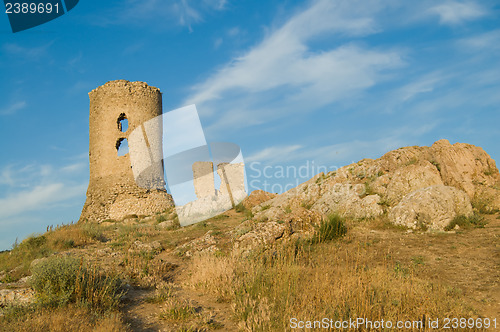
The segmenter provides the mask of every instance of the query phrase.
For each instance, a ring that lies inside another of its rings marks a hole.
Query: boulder
[[[403,197],[409,193],[424,188],[435,185],[443,185],[440,174],[436,166],[425,160],[423,160],[397,169],[391,174],[389,183],[388,183],[384,198],[389,205],[395,205],[400,202]]]
[[[0,306],[2,307],[12,305],[27,305],[33,303],[35,299],[35,292],[30,288],[21,288],[19,289],[4,289],[0,290]]]
[[[441,140],[434,143],[429,149],[429,156],[439,169],[443,181],[445,185],[455,187],[461,189],[467,193],[471,199],[485,187],[489,187],[494,186],[500,183],[500,175],[495,162],[482,148],[470,144],[458,143],[452,145],[446,140]]]
[[[260,222],[253,225],[253,229],[240,236],[236,239],[235,243],[234,248],[237,252],[248,252],[260,245],[270,244],[281,238],[285,235],[286,227],[285,223],[280,223],[272,221],[270,222]]]
[[[405,226],[413,229],[432,230],[443,230],[456,216],[461,215],[471,216],[473,212],[469,197],[464,191],[450,186],[438,185],[417,190],[405,196],[398,205],[391,209],[389,216],[390,221],[395,224]]]

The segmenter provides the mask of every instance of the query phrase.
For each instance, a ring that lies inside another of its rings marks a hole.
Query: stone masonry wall
[[[118,220],[130,214],[147,215],[163,211],[173,205],[172,199],[164,188],[163,172],[158,172],[158,167],[154,168],[155,172],[145,173],[150,178],[148,183],[155,183],[155,187],[143,188],[138,186],[135,181],[129,153],[118,157],[118,149],[120,145],[128,142],[130,151],[137,151],[145,147],[134,146],[134,140],[128,141],[130,133],[148,121],[162,114],[162,96],[158,88],[152,87],[143,82],[131,82],[124,80],[116,80],[107,83],[89,92],[90,105],[89,128],[89,149],[90,177],[87,198],[81,214],[80,221],[100,222],[106,219],[114,219]],[[147,131],[149,140],[155,142],[156,153],[161,150],[161,127],[159,127],[156,134],[151,135],[151,131]],[[128,120],[128,128],[124,128],[123,120]]]

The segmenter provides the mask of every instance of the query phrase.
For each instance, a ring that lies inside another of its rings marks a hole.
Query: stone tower
[[[162,114],[162,95],[158,88],[152,87],[143,82],[131,82],[124,80],[116,80],[107,83],[89,92],[90,105],[89,128],[89,148],[90,178],[87,193],[87,198],[80,217],[80,221],[100,222],[107,219],[120,220],[129,215],[150,215],[156,212],[161,212],[174,205],[171,197],[166,191],[164,185],[163,172],[150,172],[151,182],[158,183],[155,187],[148,189],[139,187],[135,181],[130,158],[127,148],[131,151],[141,152],[142,146],[135,146],[133,139],[131,143],[128,136],[137,128],[144,130],[144,123]],[[162,131],[161,124],[154,134],[148,133],[149,138],[156,141],[161,153],[161,143]]]

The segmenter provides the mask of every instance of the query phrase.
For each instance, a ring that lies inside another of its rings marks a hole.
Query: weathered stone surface
[[[210,230],[201,237],[188,242],[176,248],[176,251],[178,254],[182,254],[189,257],[196,254],[213,252],[217,249],[216,244],[216,240],[212,234],[212,230]]]
[[[237,251],[248,251],[254,249],[255,247],[272,243],[278,239],[283,237],[285,233],[286,227],[285,223],[280,223],[273,221],[268,222],[263,222],[257,223],[252,226],[252,230],[249,231],[237,238],[233,248]]]
[[[138,196],[133,194],[119,194],[113,203],[109,207],[109,211],[108,215],[109,219],[118,220],[122,220],[128,216],[140,214],[145,215],[152,215],[157,212],[161,212],[169,209],[173,204],[170,202],[171,196],[164,191],[153,191],[147,194]]]
[[[99,222],[108,219],[119,219],[129,214],[146,215],[156,212],[161,212],[173,204],[172,197],[165,192],[164,185],[162,159],[162,136],[161,121],[153,120],[162,114],[162,100],[160,90],[143,82],[130,82],[123,79],[106,83],[90,92],[89,144],[90,177],[86,201],[79,221]],[[118,157],[118,147],[128,139],[129,153]],[[126,131],[122,123],[126,118],[128,125]],[[141,183],[141,187],[137,186],[137,181]]]
[[[317,200],[312,207],[312,211],[318,211],[324,214],[337,213],[343,216],[358,219],[375,217],[381,215],[383,211],[382,207],[378,204],[381,198],[377,195],[369,195],[365,197],[361,197],[365,194],[365,186],[361,184],[344,184],[336,183]]]
[[[330,213],[337,213],[343,216],[354,219],[375,217],[381,215],[384,211],[388,212],[409,194],[423,188],[446,185],[465,191],[475,207],[484,211],[500,209],[500,175],[495,163],[482,148],[460,143],[452,145],[446,140],[441,140],[428,147],[406,147],[391,151],[376,160],[365,159],[327,174],[319,174],[301,185],[256,206],[252,210],[256,220],[286,220],[287,215],[293,216],[300,211],[299,206],[326,216]]]
[[[215,186],[214,177],[213,162],[199,161],[192,164],[192,168],[193,174],[193,182],[195,190],[195,193],[198,199],[215,195]]]
[[[242,201],[247,195],[245,191],[233,191],[232,194],[233,201],[228,194],[223,194],[219,192],[215,195],[211,196],[207,196],[188,203],[182,206],[177,206],[176,210],[179,220],[181,226],[189,225],[215,216],[232,208],[232,202],[238,202]]]
[[[426,160],[421,160],[423,161],[396,169],[390,176],[390,180],[387,186],[387,190],[384,197],[389,205],[397,205],[405,195],[419,189],[435,185],[443,185],[440,174],[436,167]]]
[[[129,249],[129,252],[154,252],[154,253],[158,252],[162,250],[162,247],[159,241],[154,241],[150,243],[144,243],[140,241],[135,241]]]
[[[459,189],[453,187],[441,185],[437,185],[417,190],[405,196],[398,205],[397,205],[390,211],[389,218],[394,224],[401,225],[414,229],[422,229],[443,230],[456,216],[461,215],[470,216],[473,212],[469,198],[465,192]]]
[[[464,190],[469,196],[472,199],[477,192],[481,191],[481,187],[496,185],[500,180],[500,175],[495,162],[482,148],[467,144],[459,143],[452,145],[446,140],[440,140],[433,144],[428,150],[435,164],[439,165],[440,171],[444,184]]]
[[[217,172],[221,180],[221,183],[219,191],[224,195],[228,193],[230,189],[231,193],[245,191],[245,185],[244,174],[245,168],[243,163],[237,163],[233,164],[227,163],[220,163],[217,168]]]
[[[242,203],[245,208],[250,209],[277,196],[277,194],[271,193],[261,190],[254,190],[250,195],[243,200]]]
[[[21,288],[19,289],[4,289],[0,290],[0,305],[1,307],[9,305],[25,305],[33,303],[35,300],[35,292],[30,288]]]

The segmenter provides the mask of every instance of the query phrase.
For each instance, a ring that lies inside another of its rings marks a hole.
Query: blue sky
[[[482,146],[496,161],[500,160],[500,4],[496,1],[357,1],[321,0],[317,1],[145,0],[102,1],[82,0],[72,11],[53,21],[26,31],[12,34],[6,14],[0,15],[0,214],[0,249],[8,249],[16,238],[22,239],[31,233],[44,231],[47,226],[77,220],[84,202],[88,179],[88,91],[111,80],[143,81],[162,90],[164,112],[194,103],[198,109],[208,142],[232,142],[240,145],[245,158],[250,189],[263,189],[264,183],[275,184],[275,192],[287,184],[305,180],[315,172],[311,166],[338,167],[366,157],[375,158],[394,148],[410,145],[429,145],[440,138]],[[279,169],[286,166],[309,168],[300,178],[279,176]],[[262,173],[264,167],[273,176],[267,180]]]

